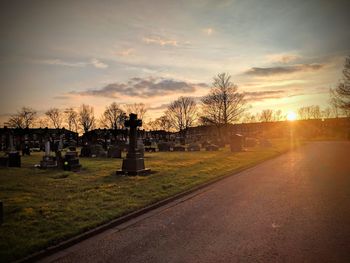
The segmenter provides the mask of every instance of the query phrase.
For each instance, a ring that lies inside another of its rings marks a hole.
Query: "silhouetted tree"
[[[256,119],[256,115],[249,112],[247,112],[243,114],[242,119],[242,123],[253,123],[257,121]]]
[[[48,121],[46,117],[40,117],[36,119],[35,123],[35,127],[42,128],[44,128],[48,126]]]
[[[327,107],[323,109],[321,113],[322,117],[326,119],[330,118],[332,114],[332,111],[330,107]]]
[[[298,109],[298,116],[300,120],[304,120],[311,119],[312,117],[312,107],[310,106],[304,106],[306,107],[302,107]]]
[[[320,107],[317,105],[310,105],[312,106],[307,106],[299,108],[298,111],[298,117],[300,120],[315,119],[319,119],[322,117]]]
[[[84,104],[82,104],[79,111],[79,122],[84,132],[87,132],[92,129],[95,125],[94,108],[91,106]]]
[[[263,122],[272,122],[273,120],[273,110],[269,109],[265,109],[264,111],[263,109],[260,115],[260,121]]]
[[[145,118],[148,109],[147,106],[143,103],[135,103],[131,104],[127,104],[125,105],[125,109],[128,116],[131,113],[137,114],[138,118],[142,120]]]
[[[63,118],[61,111],[57,108],[52,108],[45,112],[45,114],[52,124],[53,127],[56,128],[60,128],[62,124]]]
[[[318,105],[315,105],[311,106],[311,114],[313,119],[321,119],[321,114],[320,107]]]
[[[350,111],[350,57],[349,55],[346,59],[344,66],[343,73],[343,78],[342,80],[335,89],[331,89],[331,103],[339,108],[344,111],[345,115],[347,113],[346,112]]]
[[[244,99],[244,93],[238,93],[238,88],[235,84],[230,81],[231,77],[228,73],[222,73],[217,75],[214,79],[213,86],[209,94],[203,97],[201,101],[202,103],[202,115],[200,119],[203,124],[215,125],[217,126],[226,125],[230,123],[234,123],[241,118],[246,109],[246,102]]]
[[[166,117],[169,121],[174,129],[180,131],[181,134],[184,130],[185,130],[193,125],[196,119],[197,112],[195,100],[193,98],[189,97],[180,97],[169,105],[167,110],[166,113]]]
[[[34,124],[37,113],[33,108],[27,107],[22,107],[18,112],[10,117],[8,121],[8,125],[11,127],[16,128],[30,128]]]
[[[273,121],[281,121],[283,117],[282,115],[282,111],[281,110],[277,110],[275,111],[274,112],[273,117]]]
[[[162,115],[162,116],[158,118],[153,122],[155,122],[155,126],[156,126],[161,130],[169,131],[170,130],[172,125],[171,126],[171,121],[169,119],[166,115]]]
[[[107,106],[100,120],[102,127],[111,129],[116,130],[123,127],[124,126],[124,122],[126,118],[126,113],[119,107],[117,103],[113,102],[111,105]]]
[[[78,113],[72,108],[67,108],[64,112],[67,125],[69,130],[77,132],[78,130]]]

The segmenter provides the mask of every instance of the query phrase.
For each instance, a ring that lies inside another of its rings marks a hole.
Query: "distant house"
[[[347,137],[350,131],[350,118],[330,118],[328,119],[316,119],[289,121],[267,122],[248,123],[230,124],[221,127],[221,132],[224,138],[228,135],[237,134],[241,134],[247,137],[263,137],[278,138],[290,136],[292,131],[295,136],[309,138],[316,136],[321,136],[345,138]],[[198,140],[213,140],[217,138],[219,134],[219,127],[213,126],[201,126],[191,127],[186,130],[186,138],[195,138]]]
[[[24,128],[26,129],[18,128],[8,128],[5,126],[2,128],[0,128],[0,150],[2,151],[9,148],[9,137],[11,136],[13,139],[13,145],[17,150],[21,150],[24,145],[29,145],[30,148],[36,148],[43,149],[46,138],[50,139],[50,140],[53,147],[59,143],[61,136],[64,146],[76,146],[78,141],[78,133],[64,129],[38,128]]]

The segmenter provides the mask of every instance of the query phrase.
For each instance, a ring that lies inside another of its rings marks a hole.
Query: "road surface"
[[[218,262],[350,262],[350,142],[316,142],[263,163],[255,167],[230,177],[185,197],[91,238],[42,260],[42,262]]]

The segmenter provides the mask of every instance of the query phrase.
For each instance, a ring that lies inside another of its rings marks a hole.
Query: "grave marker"
[[[150,173],[150,169],[145,168],[143,155],[138,148],[137,141],[137,127],[142,126],[142,120],[138,119],[136,114],[131,113],[128,120],[125,121],[125,127],[129,127],[129,145],[128,152],[125,159],[123,159],[122,170],[117,171],[117,175],[132,175],[130,176],[139,175],[146,175]]]

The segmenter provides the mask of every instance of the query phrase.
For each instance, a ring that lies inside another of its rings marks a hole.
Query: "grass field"
[[[34,168],[34,164],[39,163],[43,153],[35,153],[28,157],[22,157],[22,168],[0,168],[0,199],[4,204],[4,222],[0,227],[0,262],[17,259],[54,244],[123,215],[155,202],[184,191],[207,181],[255,164],[287,150],[290,146],[290,141],[273,141],[273,146],[268,148],[254,147],[240,153],[231,153],[227,147],[217,152],[184,152],[150,153],[145,156],[146,166],[152,169],[152,175],[145,177],[119,177],[115,175],[115,171],[120,169],[122,160],[118,159],[81,158],[82,170],[77,173],[58,170],[42,170]]]

